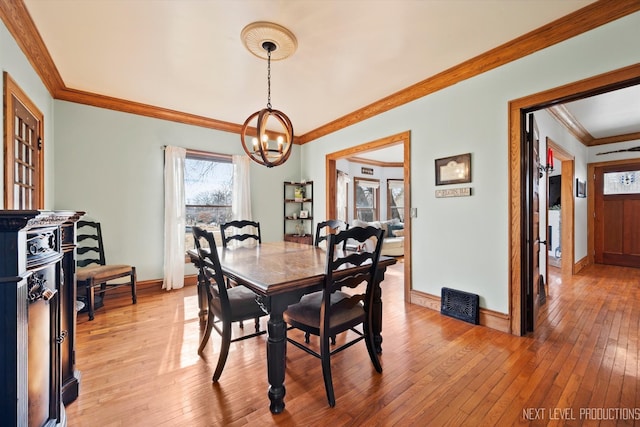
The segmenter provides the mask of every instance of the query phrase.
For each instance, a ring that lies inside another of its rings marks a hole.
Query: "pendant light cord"
[[[271,54],[271,49],[267,49],[268,59],[268,98],[267,107],[270,111],[272,109],[271,102],[270,88],[271,82],[271,70],[270,66]]]

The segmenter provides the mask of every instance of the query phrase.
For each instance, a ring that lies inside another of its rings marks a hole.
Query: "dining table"
[[[326,260],[326,251],[320,247],[287,241],[258,243],[252,246],[222,247],[217,248],[223,273],[233,281],[250,289],[256,293],[258,302],[269,316],[267,328],[267,373],[269,385],[268,394],[270,401],[270,411],[275,414],[281,413],[285,407],[284,399],[286,392],[284,384],[286,365],[287,326],[283,319],[283,313],[289,305],[294,304],[305,294],[321,290],[325,276]],[[387,267],[396,263],[396,258],[381,256],[378,265],[378,271],[373,289],[374,299],[372,310],[374,339],[376,351],[382,353],[382,293],[380,285],[383,279]],[[198,287],[199,313],[201,320],[207,316],[207,281],[199,276]],[[200,260],[195,250],[188,250],[187,253],[192,263],[199,267]]]

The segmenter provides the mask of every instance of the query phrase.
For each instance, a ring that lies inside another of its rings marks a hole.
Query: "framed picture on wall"
[[[586,181],[578,179],[576,179],[576,197],[581,198],[585,198],[586,196]]]
[[[471,153],[468,153],[444,158],[435,160],[435,167],[436,185],[442,185],[462,183],[467,183],[471,182]]]

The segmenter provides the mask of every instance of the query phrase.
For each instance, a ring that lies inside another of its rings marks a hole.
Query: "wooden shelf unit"
[[[313,245],[313,181],[297,182],[285,181],[283,188],[283,220],[284,240],[294,242]],[[301,219],[300,214],[301,211],[307,211],[307,217]]]

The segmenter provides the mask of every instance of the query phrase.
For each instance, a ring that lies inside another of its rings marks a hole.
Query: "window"
[[[22,91],[5,71],[4,76],[5,97],[4,101],[5,133],[5,178],[4,199],[5,209],[42,209],[44,205],[44,175],[43,171],[44,159],[43,143],[41,136],[43,132],[43,115]]]
[[[197,226],[213,232],[217,243],[221,243],[219,236],[219,225],[232,219],[233,164],[230,156],[191,150],[187,150],[184,169],[186,233],[185,248],[194,248],[193,238],[190,227]]]
[[[625,194],[636,194],[640,193],[640,171],[626,171],[622,172],[612,172],[604,173],[604,184],[603,193],[604,195]]]
[[[355,218],[367,222],[379,220],[379,181],[377,180],[358,178],[354,178]]]
[[[404,222],[404,180],[393,180],[391,179],[387,181],[388,190],[387,201],[387,219],[392,219],[396,218],[403,222]]]

